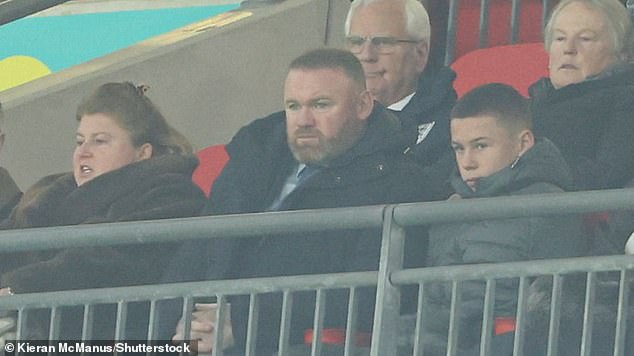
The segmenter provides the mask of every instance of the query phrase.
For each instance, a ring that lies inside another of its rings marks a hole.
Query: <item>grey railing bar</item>
[[[622,270],[620,276],[617,318],[614,347],[614,356],[623,356],[624,354],[627,322],[628,312],[629,312],[628,303],[630,297],[629,275],[628,270]]]
[[[182,241],[188,239],[206,239],[210,237],[244,237],[261,235],[302,232],[326,231],[344,229],[380,228],[382,219],[383,206],[364,206],[364,207],[277,212],[218,216],[100,224],[44,228],[37,228],[0,231],[0,249],[4,252],[27,251],[94,246],[107,246],[125,244],[134,244]]]
[[[347,314],[347,319],[345,337],[344,352],[344,356],[354,356],[356,338],[357,322],[357,315],[358,297],[357,288],[352,287],[349,291],[349,298]]]
[[[549,334],[547,356],[554,356],[558,355],[559,344],[558,341],[559,337],[561,316],[563,283],[563,277],[559,274],[555,274],[553,277],[553,285],[551,295],[551,309],[549,327]]]
[[[158,333],[158,328],[157,326],[159,321],[158,306],[157,301],[153,299],[150,302],[149,318],[148,323],[147,340],[156,340]]]
[[[521,0],[512,0],[511,21],[511,28],[510,43],[513,44],[517,43],[519,40],[520,25],[521,13]]]
[[[541,27],[543,32],[543,30],[548,20],[550,5],[550,0],[543,0],[542,17],[542,25]]]
[[[586,284],[586,288],[583,321],[582,339],[580,356],[589,356],[591,355],[593,324],[594,317],[592,307],[595,303],[596,289],[596,272],[589,272],[587,275]]]
[[[296,211],[161,220],[28,229],[28,233],[23,230],[0,231],[0,250],[6,252],[43,250],[78,247],[167,242],[188,239],[205,239],[215,237],[242,237],[280,233],[309,232],[330,230],[380,227],[384,206],[367,206],[363,207]],[[588,212],[634,208],[634,188],[613,190],[506,197],[445,202],[402,204],[395,207],[394,219],[399,225],[406,226],[422,223],[431,223],[531,216],[556,215],[564,211],[571,214]]]
[[[481,0],[480,14],[479,35],[479,48],[483,48],[488,46],[489,21],[490,13],[490,0]]]
[[[485,219],[497,219],[536,216],[564,215],[602,211],[628,209],[634,209],[634,188],[621,189],[567,193],[539,194],[527,196],[513,196],[479,199],[467,199],[438,202],[403,204],[396,206],[394,213],[394,219],[400,226],[408,226],[422,224],[444,223],[458,221],[475,221]]]
[[[537,264],[535,260],[517,262],[495,263],[487,263],[472,265],[468,269],[463,266],[449,266],[406,269],[392,273],[390,279],[393,284],[400,285],[431,281],[442,281],[459,280],[499,278],[515,278],[525,276],[532,276],[594,271],[594,272],[611,271],[626,269],[634,269],[634,256],[622,255],[609,256],[583,257],[559,259],[539,260]]]
[[[448,17],[448,25],[446,38],[445,55],[444,64],[447,66],[451,64],[454,60],[455,54],[458,18],[458,13],[459,5],[460,0],[450,0],[449,4]]]
[[[49,327],[48,340],[58,340],[60,335],[60,330],[61,312],[59,307],[52,307],[50,313],[50,318]]]
[[[26,336],[27,327],[27,323],[29,311],[28,310],[24,308],[19,308],[21,309],[18,309],[17,319],[16,334],[16,340],[20,340],[24,339],[27,335]]]
[[[281,318],[278,343],[278,355],[282,356],[286,355],[289,351],[289,342],[291,325],[293,304],[293,295],[291,291],[285,290],[283,293],[283,297],[281,314]]]
[[[390,282],[390,276],[392,272],[401,269],[403,265],[405,234],[405,229],[395,223],[393,217],[394,206],[386,206],[383,216],[383,226],[379,267],[375,308],[371,346],[371,356],[395,355],[397,347],[396,343],[397,337],[397,326],[400,309],[400,289]]]
[[[216,330],[214,338],[214,346],[212,352],[212,356],[222,356],[224,348],[224,334],[225,330],[224,326],[224,322],[226,318],[227,311],[228,305],[227,307],[226,299],[225,295],[221,294],[217,296],[216,301],[217,307],[215,315],[216,319]]]
[[[259,320],[259,299],[257,294],[251,294],[249,302],[249,310],[247,330],[246,343],[245,356],[254,356],[256,353],[257,336]]]
[[[514,345],[513,356],[523,356],[524,342],[524,321],[526,313],[526,308],[528,296],[528,292],[529,282],[527,277],[520,277],[519,285],[518,290],[518,297],[516,317],[516,324],[514,336]]]
[[[313,335],[311,349],[311,356],[317,356],[321,355],[322,345],[322,340],[324,321],[326,306],[326,291],[322,289],[318,289],[316,292],[315,309],[314,321],[313,326]]]
[[[423,346],[424,328],[423,311],[425,300],[424,290],[425,290],[423,282],[418,285],[418,298],[417,305],[416,322],[414,340],[413,356],[423,356],[424,347]]]
[[[27,16],[54,6],[67,2],[68,0],[10,0],[6,1],[0,1],[0,26],[10,22]]]
[[[94,305],[89,304],[85,304],[84,307],[83,319],[82,330],[82,340],[88,340],[92,339],[93,334],[94,312]]]
[[[462,285],[460,281],[452,281],[452,289],[450,307],[448,335],[447,356],[454,356],[458,355],[458,341],[460,337],[460,322],[462,293]]]
[[[481,333],[480,355],[485,356],[490,354],[491,342],[491,337],[495,323],[493,319],[494,317],[495,292],[496,286],[496,280],[490,279],[486,281],[483,317],[483,323]]]
[[[93,303],[108,303],[114,300],[139,301],[145,301],[152,298],[162,298],[179,297],[184,295],[205,297],[219,293],[230,294],[266,293],[279,291],[285,289],[300,291],[321,288],[349,288],[353,286],[375,286],[377,279],[377,271],[344,273],[262,278],[193,282],[168,284],[82,290],[80,294],[75,291],[66,291],[42,293],[17,294],[0,298],[0,309],[16,309],[22,307],[48,307],[52,305],[69,305],[69,300],[73,301],[72,305],[88,302]]]
[[[191,339],[191,322],[193,317],[193,313],[194,307],[193,298],[186,296],[183,300],[182,314],[183,332],[183,340],[187,340]],[[183,356],[186,353],[182,352]]]
[[[125,340],[125,336],[127,331],[128,303],[125,301],[119,301],[117,304],[116,321],[115,330],[115,334],[114,339],[117,341]]]

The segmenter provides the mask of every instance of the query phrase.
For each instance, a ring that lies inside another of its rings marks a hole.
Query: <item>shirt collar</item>
[[[409,103],[416,92],[414,92],[399,101],[389,106],[388,105],[388,109],[396,111],[402,111],[405,106]]]

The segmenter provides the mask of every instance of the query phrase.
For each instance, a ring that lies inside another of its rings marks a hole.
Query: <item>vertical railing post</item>
[[[510,43],[513,44],[519,42],[520,25],[521,17],[521,0],[512,0],[511,21],[511,30]]]
[[[456,48],[457,29],[458,21],[458,12],[460,1],[458,0],[450,0],[449,6],[448,19],[448,25],[446,39],[446,44],[445,57],[444,64],[448,66],[453,62],[455,54]]]
[[[397,327],[400,308],[400,291],[399,287],[393,285],[390,281],[390,275],[395,271],[402,269],[403,261],[405,234],[405,229],[394,222],[393,215],[395,206],[391,205],[385,207],[383,215],[383,228],[378,278],[375,310],[371,350],[371,356],[395,355],[397,348]]]
[[[488,47],[489,22],[490,6],[490,0],[481,0],[480,16],[479,35],[479,48],[484,48]]]

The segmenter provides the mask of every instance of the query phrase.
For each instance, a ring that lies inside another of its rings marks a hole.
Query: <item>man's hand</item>
[[[226,347],[232,346],[234,341],[232,332],[230,312],[230,304],[225,304],[226,308],[224,321],[219,325],[216,321],[216,314],[218,305],[214,303],[210,304],[198,303],[194,305],[194,312],[192,313],[191,326],[191,334],[190,339],[198,341],[195,349],[200,353],[211,353],[214,347],[214,340],[217,328],[223,328],[223,346]],[[177,324],[175,335],[171,338],[173,342],[179,344],[183,342],[184,338],[184,317]]]

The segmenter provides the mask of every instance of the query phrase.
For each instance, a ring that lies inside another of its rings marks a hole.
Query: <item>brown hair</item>
[[[146,96],[147,86],[137,86],[129,82],[104,83],[91,95],[83,100],[77,109],[76,118],[80,122],[83,116],[98,113],[105,114],[111,117],[124,129],[129,132],[134,146],[139,147],[145,143],[151,144],[153,148],[153,156],[169,154],[191,154],[193,150],[191,145],[183,135],[169,125],[155,104]]]
[[[500,83],[492,83],[477,87],[466,94],[457,101],[451,112],[451,120],[456,119],[462,119],[471,117],[490,116],[496,118],[498,123],[511,132],[518,132],[524,129],[532,129],[532,120],[527,98],[525,98],[511,86]]]

